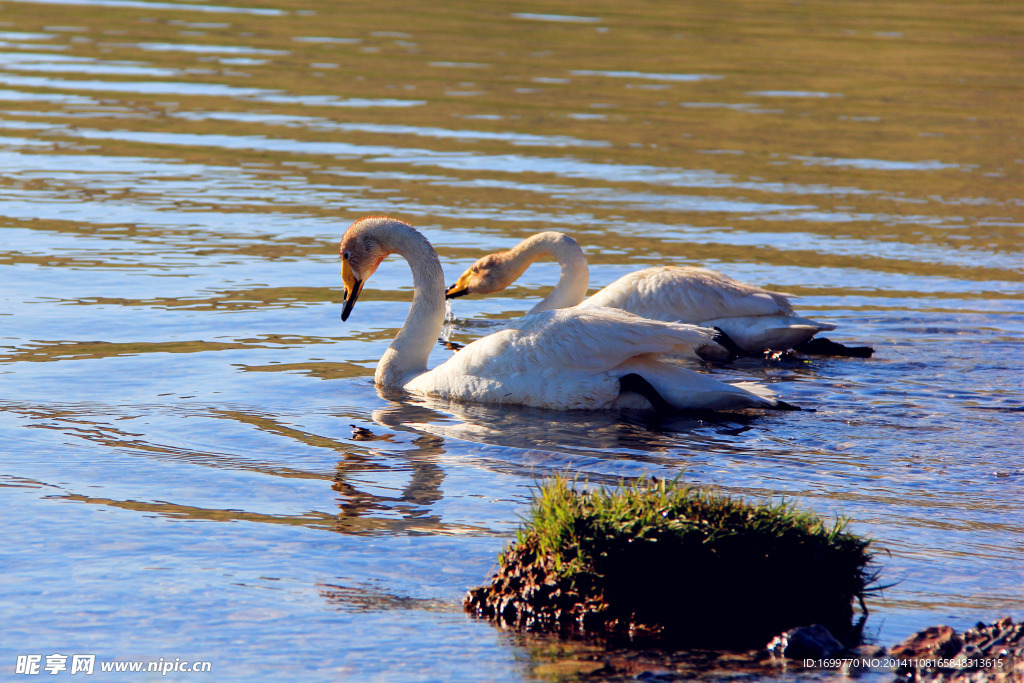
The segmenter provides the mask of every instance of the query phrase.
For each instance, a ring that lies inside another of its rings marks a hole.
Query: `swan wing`
[[[654,358],[664,354],[693,357],[696,350],[718,347],[711,339],[712,331],[689,325],[647,320],[620,310],[596,308],[570,308],[528,315],[514,322],[513,326],[482,338],[468,345],[443,364],[414,378],[405,385],[406,390],[454,400],[496,403],[510,403],[556,408],[607,408],[613,406],[620,393],[619,377],[629,373],[628,362],[644,358]]]
[[[662,266],[637,271],[625,275],[584,301],[581,305],[601,306],[621,308],[646,318],[691,323],[725,317],[768,315],[793,315],[793,310],[788,295],[737,281],[727,276],[708,269],[692,267]]]
[[[647,319],[620,309],[591,307],[576,307],[523,316],[509,328],[517,331],[515,352],[517,361],[533,367],[549,363],[591,371],[614,367],[637,355],[665,354],[693,358],[705,352],[720,349],[713,340],[714,330],[687,324]]]

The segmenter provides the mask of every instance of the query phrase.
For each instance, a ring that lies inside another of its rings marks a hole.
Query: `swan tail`
[[[718,327],[713,327],[716,333],[713,340],[721,347],[727,351],[728,355],[727,362],[742,356],[747,355],[744,349],[739,346],[725,331]]]
[[[726,383],[704,374],[673,364],[647,359],[635,359],[621,366],[620,385],[623,391],[641,395],[657,410],[696,410],[700,409],[721,410],[752,408],[774,408],[780,403],[768,388],[754,382]]]
[[[776,315],[774,316],[753,316],[726,318],[705,321],[699,324],[720,330],[744,355],[760,355],[765,351],[783,351],[808,341],[821,331],[833,330],[836,326],[831,323],[823,323],[795,316]]]
[[[744,389],[772,403],[763,407],[770,409],[784,411],[801,411],[805,408],[787,402],[780,399],[767,387],[761,384],[754,382],[745,381],[731,384],[730,386],[739,387]],[[808,409],[813,412],[813,409]]]
[[[823,337],[815,338],[794,346],[793,350],[803,354],[828,356],[866,358],[871,357],[874,352],[874,348],[869,346],[860,346],[854,347],[835,342]]]

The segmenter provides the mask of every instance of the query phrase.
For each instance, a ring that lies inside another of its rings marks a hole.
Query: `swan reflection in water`
[[[557,411],[518,406],[495,406],[461,403],[412,394],[400,390],[377,387],[378,395],[391,404],[372,413],[373,422],[390,430],[420,435],[413,443],[430,436],[443,438],[430,457],[452,458],[463,464],[470,458],[483,466],[502,464],[502,470],[519,461],[524,476],[536,477],[538,465],[555,472],[571,468],[591,474],[613,471],[624,477],[640,473],[631,469],[648,465],[678,469],[682,463],[680,450],[741,451],[734,438],[753,428],[757,420],[772,419],[760,414],[708,412],[672,415],[664,415],[647,410]],[[443,439],[473,443],[469,450],[464,446],[443,447]],[[601,462],[617,463],[608,467],[599,466]],[[417,448],[420,454],[427,455],[423,448]],[[384,432],[375,437],[386,438]]]
[[[649,411],[554,411],[525,407],[468,404],[410,394],[402,390],[376,387],[377,395],[388,404],[371,412],[371,421],[353,425],[351,417],[345,420],[346,435],[335,440],[342,455],[335,468],[331,487],[341,495],[335,529],[345,534],[390,531],[460,532],[431,510],[444,496],[443,485],[448,467],[474,467],[530,481],[558,472],[580,475],[597,483],[613,483],[621,478],[646,474],[675,477],[686,463],[686,452],[742,452],[735,438],[753,428],[757,420],[770,419],[760,414],[721,414],[661,416]],[[396,493],[381,493],[383,481],[392,481],[397,473],[406,480]],[[488,533],[485,529],[465,529],[461,532]]]

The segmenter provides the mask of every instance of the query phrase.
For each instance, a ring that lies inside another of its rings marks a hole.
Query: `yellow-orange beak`
[[[341,273],[345,291],[345,297],[343,309],[341,313],[341,320],[346,321],[350,314],[357,300],[363,286],[363,282],[356,277],[348,261],[343,259]]]
[[[446,290],[446,298],[449,299],[466,295],[470,293],[469,288],[469,284],[472,273],[471,269],[468,269],[460,276],[456,282]]]

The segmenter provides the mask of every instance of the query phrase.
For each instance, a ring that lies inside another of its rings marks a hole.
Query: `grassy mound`
[[[754,504],[672,482],[645,479],[611,490],[577,491],[563,478],[555,478],[539,488],[530,515],[514,542],[500,557],[500,570],[490,585],[470,590],[463,601],[467,610],[521,630],[667,638],[693,645],[732,647],[761,646],[775,634],[792,627],[819,622],[841,638],[852,639],[853,598],[860,598],[875,577],[867,572],[869,541],[847,533],[842,520],[830,525],[812,513],[796,510],[790,503]]]

